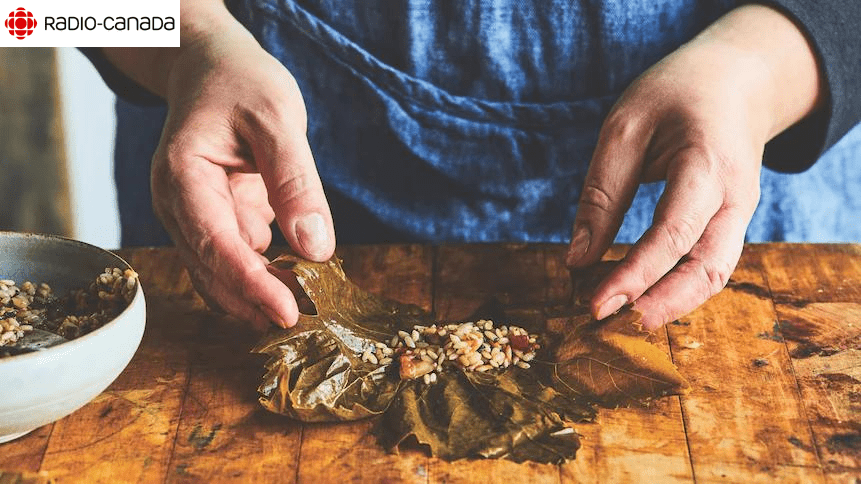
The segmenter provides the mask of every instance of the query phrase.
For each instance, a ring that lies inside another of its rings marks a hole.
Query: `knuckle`
[[[244,249],[245,243],[239,233],[228,228],[214,231],[204,230],[197,239],[193,247],[200,262],[210,270],[214,277],[221,280],[236,279],[244,279],[244,271],[253,264],[254,260],[247,257]]]
[[[271,191],[269,195],[269,202],[272,207],[283,207],[291,204],[297,200],[310,196],[315,185],[313,178],[308,172],[296,171],[285,179],[280,181]]]
[[[580,206],[588,206],[599,210],[603,212],[610,213],[614,205],[614,201],[610,194],[606,190],[599,186],[594,184],[587,184],[583,189],[580,198]]]
[[[706,281],[706,293],[708,298],[720,292],[727,284],[734,268],[733,265],[725,261],[716,261],[711,263],[701,263],[701,267],[704,274],[704,281]]]
[[[707,260],[696,258],[690,258],[677,269],[684,273],[686,278],[691,281],[696,289],[696,294],[699,299],[698,303],[704,302],[722,290],[728,282],[734,269],[734,264],[727,261],[719,260]]]
[[[299,103],[302,109],[285,107],[282,102],[268,99],[258,105],[245,106],[238,109],[238,113],[234,117],[235,129],[248,144],[250,152],[256,163],[266,160],[270,162],[293,156],[300,145],[307,144],[307,117],[305,113],[303,104]]]
[[[247,129],[249,133],[267,138],[277,139],[284,134],[285,130],[293,130],[298,129],[304,133],[307,129],[307,115],[304,104],[297,88],[283,90],[264,96],[258,97],[247,105],[237,106],[236,116]]]
[[[629,108],[615,107],[607,117],[603,125],[602,132],[605,139],[612,140],[628,140],[635,139],[640,133],[644,125],[645,118],[636,111]]]
[[[680,258],[688,253],[700,236],[700,232],[690,220],[681,218],[670,221],[667,221],[660,225],[664,242],[668,251],[673,257]]]
[[[699,143],[688,145],[680,149],[674,156],[676,163],[680,163],[689,170],[694,170],[701,174],[697,179],[710,180],[717,179],[726,172],[727,167],[732,164],[728,162],[727,158],[705,144]]]
[[[219,234],[217,233],[204,232],[197,242],[194,248],[195,252],[203,263],[209,267],[212,268],[217,260]]]
[[[277,141],[278,126],[280,126],[282,115],[279,108],[270,102],[259,102],[252,106],[244,106],[237,109],[236,117],[244,132],[250,137],[260,143],[271,144]]]

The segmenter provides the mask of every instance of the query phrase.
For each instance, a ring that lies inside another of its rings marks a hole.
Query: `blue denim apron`
[[[601,123],[614,101],[635,77],[732,7],[733,0],[645,0],[573,1],[475,0],[454,2],[367,0],[358,3],[329,0],[239,0],[228,3],[233,13],[295,77],[305,98],[309,119],[309,141],[330,202],[339,243],[398,241],[568,241],[582,183]],[[762,199],[748,232],[748,240],[861,240],[861,227],[851,222],[861,215],[861,199],[850,196],[861,188],[857,167],[850,166],[861,153],[861,130],[855,130],[810,170],[797,176],[762,171]],[[148,179],[149,164],[164,118],[164,109],[135,107],[119,101],[116,164],[124,245],[160,244],[168,241],[151,212]],[[642,185],[617,237],[618,242],[634,242],[648,227],[663,184]]]

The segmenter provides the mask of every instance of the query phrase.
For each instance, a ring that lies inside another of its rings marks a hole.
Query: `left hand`
[[[643,315],[643,326],[652,330],[687,313],[724,288],[741,255],[745,232],[759,200],[759,177],[764,146],[768,140],[812,111],[823,97],[815,57],[801,32],[790,20],[769,7],[748,4],[729,13],[697,37],[648,70],[625,91],[604,122],[582,192],[567,261],[572,268],[596,262],[612,242],[641,182],[666,180],[666,188],[656,208],[653,223],[620,264],[596,289],[591,303],[593,315],[600,320],[631,301]]]

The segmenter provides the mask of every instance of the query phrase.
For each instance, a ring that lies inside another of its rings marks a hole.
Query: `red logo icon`
[[[32,13],[20,7],[9,14],[8,18],[5,21],[5,26],[9,31],[9,33],[19,39],[23,39],[32,34],[37,22]]]

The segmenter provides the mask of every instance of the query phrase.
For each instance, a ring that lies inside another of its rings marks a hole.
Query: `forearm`
[[[817,59],[812,47],[798,26],[781,12],[767,6],[752,4],[736,8],[710,26],[691,42],[691,47],[707,46],[712,47],[717,45],[730,51],[735,51],[739,62],[737,68],[751,70],[746,74],[757,77],[749,83],[751,100],[763,109],[764,132],[766,139],[770,139],[822,106],[827,96],[827,85],[817,64]]]
[[[103,48],[104,55],[115,67],[142,86],[165,99],[171,67],[179,56],[190,47],[209,38],[215,33],[235,31],[242,28],[229,12],[222,0],[181,0],[180,48],[151,48],[107,47]]]

